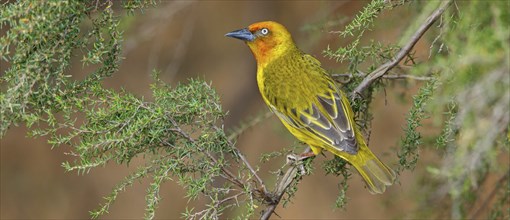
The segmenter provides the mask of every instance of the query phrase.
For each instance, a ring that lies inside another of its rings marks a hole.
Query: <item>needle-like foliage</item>
[[[107,213],[119,194],[140,180],[147,179],[150,183],[147,189],[145,219],[154,219],[161,198],[160,189],[166,181],[175,181],[185,189],[188,201],[203,199],[207,204],[182,210],[182,217],[189,219],[224,219],[226,210],[239,209],[238,219],[258,217],[259,211],[263,219],[268,219],[279,204],[290,204],[298,191],[301,178],[312,173],[312,167],[321,167],[329,174],[340,176],[336,206],[346,208],[348,184],[351,174],[348,163],[337,157],[320,165],[310,160],[284,167],[274,173],[275,185],[267,187],[256,166],[252,166],[235,144],[236,139],[250,128],[271,115],[264,113],[242,124],[230,132],[224,132],[223,119],[227,116],[212,85],[201,79],[190,79],[172,87],[158,79],[157,70],[153,72],[152,102],[126,91],[106,89],[101,82],[116,73],[122,61],[123,32],[120,27],[121,9],[131,15],[140,10],[147,14],[158,1],[144,0],[120,1],[98,0],[90,1],[66,0],[58,1],[22,0],[3,3],[0,12],[0,26],[4,34],[0,38],[1,73],[0,78],[0,136],[6,135],[10,127],[23,125],[28,127],[31,136],[46,136],[53,147],[68,146],[68,154],[75,158],[61,164],[65,170],[85,174],[97,167],[114,163],[127,166],[137,158],[141,164],[113,188],[96,210],[90,211],[91,217],[97,218]],[[329,32],[350,43],[344,47],[329,46],[323,51],[326,57],[349,65],[344,74],[333,74],[346,92],[350,93],[356,121],[366,135],[370,133],[372,116],[370,106],[375,95],[395,86],[409,86],[411,81],[426,81],[412,84],[420,88],[412,95],[402,138],[395,141],[397,148],[391,155],[399,174],[414,169],[421,161],[422,151],[434,152],[442,160],[426,165],[428,173],[424,180],[429,183],[420,192],[421,204],[413,217],[472,218],[508,219],[509,185],[508,155],[510,150],[510,14],[508,1],[435,1],[373,0],[344,27],[329,26],[336,31]],[[413,10],[413,21],[402,27],[402,37],[388,44],[365,38],[367,33],[376,29],[382,13],[393,14],[397,10]],[[418,40],[426,41],[430,48],[429,57],[415,57],[412,49]],[[260,161],[283,160],[286,154],[300,150],[290,149],[264,154]],[[72,65],[91,67],[83,80],[69,74]],[[306,29],[313,32],[322,28],[309,24]],[[425,129],[438,130],[437,134],[423,133]],[[446,212],[431,212],[440,205]],[[497,177],[493,184],[487,183],[491,177]],[[343,19],[329,24],[344,24]],[[491,192],[482,193],[482,185]]]

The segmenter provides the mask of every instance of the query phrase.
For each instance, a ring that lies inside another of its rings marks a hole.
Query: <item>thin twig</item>
[[[274,197],[273,196],[274,201],[268,205],[266,207],[260,218],[262,220],[266,220],[270,218],[270,217],[274,212],[274,211],[281,200],[287,189],[295,179],[298,169],[296,166],[291,166],[286,172],[283,177],[277,184],[276,189],[273,195]]]
[[[246,158],[239,149],[235,147],[235,146],[231,141],[231,139],[227,138],[227,142],[229,145],[236,153],[241,160],[249,170],[251,173],[255,178],[262,189],[263,196],[265,197],[267,196],[269,192],[268,192],[266,187],[263,181],[258,175]],[[213,125],[212,127],[216,130],[222,130],[218,127]]]
[[[285,173],[283,177],[276,183],[275,191],[272,195],[272,199],[273,201],[268,205],[267,205],[260,218],[262,220],[266,220],[270,218],[285,193],[290,185],[296,180],[296,175],[298,171],[298,167],[296,166],[291,166]],[[303,153],[307,153],[311,151],[310,147],[307,147]]]
[[[263,181],[258,175],[246,158],[239,149],[238,150],[232,142],[232,141],[249,128],[254,126],[264,120],[268,118],[273,114],[269,111],[255,118],[245,125],[242,126],[228,136],[227,139],[228,144],[236,151],[236,153],[255,178],[262,189],[263,197],[266,198],[268,197],[269,193]],[[217,130],[221,128],[219,128],[215,126],[212,126]]]
[[[258,175],[244,156],[237,148],[234,148],[239,157],[250,171],[254,177],[255,177],[263,191],[264,195],[267,195],[268,193],[268,192],[263,181],[262,180]]]
[[[366,77],[353,92],[354,95],[359,95],[375,81],[380,78],[399,63],[404,58],[405,58],[417,42],[429,28],[443,13],[449,6],[453,0],[449,0],[442,3],[427,19],[418,29],[408,42],[392,60],[382,65]],[[273,213],[287,189],[296,179],[296,173],[299,169],[292,165],[286,172],[283,178],[277,183],[277,187],[273,195],[274,202],[269,204],[262,213],[260,219],[265,220],[269,219]],[[308,147],[306,151],[310,150]]]
[[[404,74],[395,74],[391,75],[385,75],[381,78],[388,79],[411,79],[421,81],[428,81],[433,79],[433,77],[419,76],[410,75]]]
[[[418,76],[405,74],[394,74],[390,75],[383,75],[382,78],[387,79],[411,79],[421,81],[428,81],[433,79],[433,77],[422,76]],[[348,73],[344,73],[346,74],[332,74],[333,77],[342,77],[353,78],[354,76],[355,75]],[[359,76],[365,76],[363,75],[359,74]]]
[[[423,35],[432,25],[444,12],[451,4],[454,0],[449,0],[443,2],[426,20],[419,28],[410,39],[406,45],[401,49],[393,59],[385,63],[369,74],[354,90],[352,95],[354,97],[358,96],[375,81],[380,78],[399,63],[402,59],[406,57],[407,55],[418,41]]]
[[[223,166],[219,168],[227,175],[221,175],[222,177],[243,189],[247,186],[242,182],[237,178],[236,178],[234,174]],[[179,127],[177,123],[172,117],[168,117],[168,119],[172,124],[175,128],[169,129],[176,132],[193,143],[197,142],[188,134]],[[218,164],[217,160],[210,152],[206,151],[202,151],[213,163]]]
[[[273,115],[273,112],[269,111],[267,111],[267,112],[254,118],[247,123],[242,125],[238,128],[233,131],[227,138],[230,142],[231,141],[235,139],[243,133],[243,132],[252,127],[263,121]]]
[[[245,194],[244,192],[240,192],[240,193],[233,195],[222,200],[217,203],[217,207],[218,206],[230,200],[231,200],[235,199],[236,201],[239,199],[236,199],[240,196]]]

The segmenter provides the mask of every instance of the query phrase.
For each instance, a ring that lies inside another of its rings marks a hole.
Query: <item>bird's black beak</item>
[[[225,36],[234,38],[239,39],[245,41],[252,41],[256,38],[255,37],[247,28],[243,28],[245,29],[242,29],[230,32],[226,34],[225,35]]]

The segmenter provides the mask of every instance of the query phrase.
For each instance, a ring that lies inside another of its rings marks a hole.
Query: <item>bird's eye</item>
[[[260,30],[260,33],[263,35],[267,35],[269,32],[270,31],[266,28],[264,28]]]

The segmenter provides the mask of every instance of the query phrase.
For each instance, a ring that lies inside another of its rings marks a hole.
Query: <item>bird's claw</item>
[[[286,164],[289,164],[297,162],[299,158],[299,156],[295,154],[288,154],[286,157]]]
[[[286,157],[286,164],[288,164],[296,166],[299,170],[301,175],[305,175],[306,174],[306,170],[303,163],[301,162],[307,157],[303,157],[299,155],[293,154],[288,154]]]

